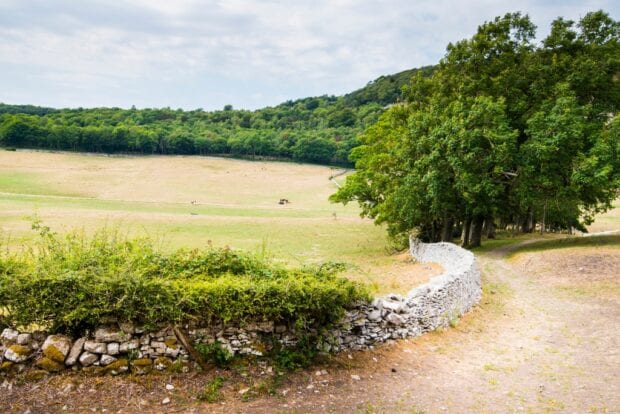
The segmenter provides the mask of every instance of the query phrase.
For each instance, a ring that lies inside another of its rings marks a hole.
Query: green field
[[[357,206],[332,204],[327,199],[337,188],[328,178],[339,170],[322,166],[275,162],[257,162],[193,156],[114,157],[78,154],[20,151],[14,152],[0,151],[0,225],[4,237],[13,248],[28,244],[36,234],[29,228],[35,215],[55,231],[64,232],[79,228],[89,233],[100,227],[116,227],[130,235],[148,235],[157,240],[165,250],[181,247],[224,246],[269,254],[276,260],[294,265],[332,260],[350,263],[349,276],[370,284],[380,292],[394,291],[405,292],[413,285],[424,281],[437,269],[407,262],[406,255],[390,255],[384,229],[375,225],[369,220],[360,218]],[[284,197],[291,203],[283,205],[277,203]]]

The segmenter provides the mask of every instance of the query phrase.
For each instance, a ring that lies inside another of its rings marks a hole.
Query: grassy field
[[[379,292],[407,292],[411,286],[427,281],[429,275],[437,273],[438,269],[410,262],[407,255],[390,255],[384,229],[360,217],[356,205],[344,206],[330,203],[327,199],[337,188],[328,178],[339,170],[322,166],[273,162],[257,162],[193,156],[114,157],[79,154],[21,151],[14,152],[0,151],[0,228],[13,247],[26,244],[36,235],[30,228],[34,214],[55,231],[61,232],[83,228],[87,233],[104,226],[117,227],[130,235],[148,235],[159,241],[164,249],[205,246],[210,244],[266,253],[277,259],[296,265],[331,260],[349,262],[352,266],[347,275],[371,285]],[[277,204],[282,197],[291,202],[285,205]]]

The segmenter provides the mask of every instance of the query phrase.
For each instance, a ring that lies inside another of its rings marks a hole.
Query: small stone
[[[351,377],[352,380],[359,381],[361,379],[359,375],[352,374]]]
[[[367,316],[368,320],[372,321],[373,322],[379,321],[381,318],[381,310],[374,310],[370,312],[369,312]]]
[[[391,372],[396,373],[397,371],[397,369],[395,368],[391,368]]]
[[[171,402],[170,398],[167,397],[162,400],[162,405],[166,405],[170,403]]]
[[[305,388],[310,390],[313,389],[314,389],[314,385],[312,384],[310,384]]]
[[[22,345],[13,345],[6,349],[4,354],[4,358],[10,362],[19,363],[26,361],[32,353],[31,349]]]
[[[72,341],[69,337],[62,335],[49,335],[46,339],[42,346],[42,349],[45,356],[55,361],[63,364],[65,360],[71,349],[72,345]]]
[[[165,370],[170,367],[173,363],[169,358],[163,357],[159,357],[155,359],[153,364],[155,369],[161,371]]]
[[[105,354],[103,355],[102,355],[100,359],[100,363],[102,366],[106,366],[116,361],[118,359],[110,355]]]
[[[16,339],[17,344],[22,345],[29,345],[32,341],[32,334],[28,333],[21,333],[23,334],[19,334]]]
[[[61,362],[59,362],[47,357],[42,357],[35,362],[35,366],[36,366],[49,372],[59,372],[65,369],[65,365]]]
[[[240,390],[239,389],[239,394],[243,395],[243,394],[247,393],[250,389],[251,388],[244,388]]]
[[[101,342],[121,342],[129,338],[128,334],[118,330],[111,327],[101,327],[95,330],[95,337],[96,341]]]
[[[165,389],[170,391],[175,389],[174,385],[170,384],[166,384],[165,388],[167,388]]]
[[[16,330],[9,328],[5,328],[0,336],[0,340],[1,339],[11,342],[15,342],[19,336],[19,332]]]
[[[79,360],[80,364],[85,367],[87,367],[93,364],[99,360],[99,359],[98,355],[92,353],[87,351],[85,351],[80,355]]]
[[[391,313],[387,315],[385,319],[390,323],[396,325],[401,325],[405,323],[405,319],[401,316],[396,314],[397,313]]]
[[[84,344],[84,350],[93,353],[102,354],[107,352],[107,347],[106,343],[87,340]]]
[[[121,331],[128,335],[131,335],[135,333],[136,331],[135,326],[133,323],[129,322],[121,322],[123,323],[119,323],[119,328],[120,326]]]
[[[81,354],[83,350],[84,344],[86,342],[86,338],[82,338],[78,339],[73,345],[64,363],[68,366],[72,366],[76,364],[80,355]]]
[[[129,363],[127,359],[119,359],[111,363],[106,366],[106,372],[112,375],[118,375],[126,372],[129,371]]]
[[[134,340],[127,341],[120,344],[119,348],[119,352],[124,353],[128,352],[128,351],[137,349],[140,347],[140,343],[138,339],[132,339]]]
[[[120,344],[116,342],[112,342],[107,344],[107,354],[110,355],[118,355],[120,352]]]
[[[147,358],[142,358],[131,361],[131,368],[133,373],[137,375],[143,375],[148,373],[151,372],[152,368],[152,363],[151,359]]]

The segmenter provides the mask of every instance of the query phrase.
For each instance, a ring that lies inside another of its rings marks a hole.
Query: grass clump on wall
[[[204,250],[180,250],[170,253],[161,253],[149,239],[127,239],[115,231],[101,230],[91,237],[75,232],[60,236],[36,221],[33,228],[41,234],[34,246],[17,253],[5,253],[0,259],[0,314],[4,325],[22,327],[35,325],[56,332],[81,334],[111,318],[152,326],[193,321],[204,324],[223,322],[240,324],[251,321],[274,321],[308,327],[320,327],[336,321],[347,307],[358,301],[368,299],[368,294],[363,287],[337,275],[337,267],[325,266],[290,269],[250,254],[223,248],[208,248]]]

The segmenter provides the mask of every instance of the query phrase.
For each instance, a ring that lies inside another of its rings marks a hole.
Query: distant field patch
[[[440,270],[390,255],[384,229],[359,216],[359,209],[354,205],[331,204],[327,199],[337,186],[328,179],[340,169],[314,165],[277,162],[259,162],[192,156],[111,157],[102,155],[24,151],[0,151],[0,228],[13,245],[28,243],[34,235],[30,228],[34,213],[55,231],[65,232],[75,228],[84,229],[88,234],[103,226],[117,227],[130,235],[148,234],[169,249],[181,247],[227,246],[253,251],[266,251],[276,259],[296,266],[307,262],[342,261],[349,263],[348,277],[367,283],[379,293],[408,292],[412,283],[423,283]],[[282,206],[277,203],[283,197],[291,202]]]

